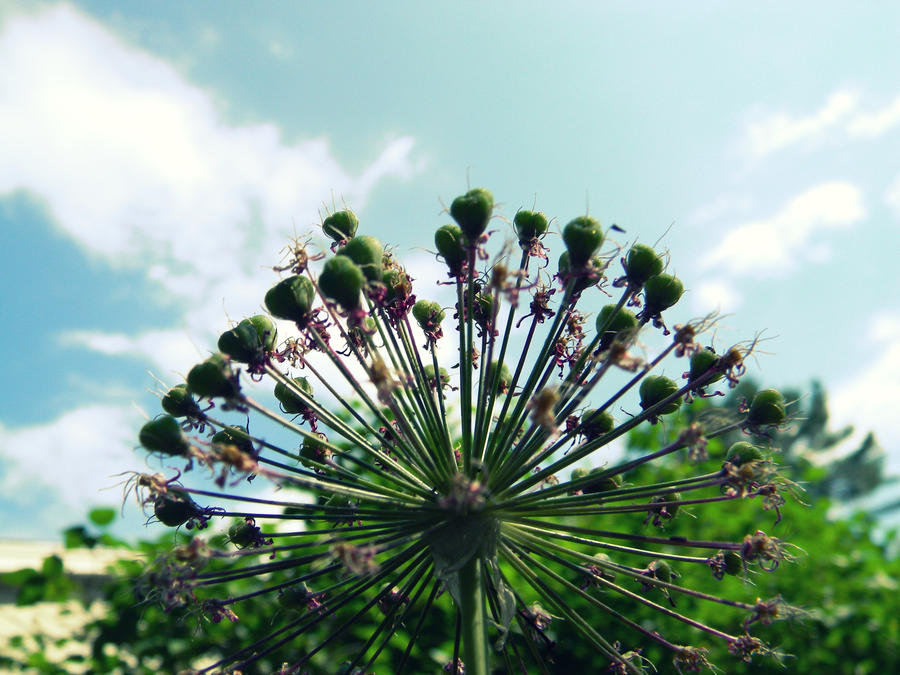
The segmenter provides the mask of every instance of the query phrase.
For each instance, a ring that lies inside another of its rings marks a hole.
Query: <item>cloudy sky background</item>
[[[135,441],[144,410],[156,413],[149,370],[171,385],[208,351],[230,318],[257,312],[287,237],[316,225],[322,205],[349,203],[367,230],[399,246],[421,278],[429,276],[431,232],[449,219],[439,211],[470,182],[492,189],[506,217],[532,204],[563,222],[584,212],[626,228],[628,237],[669,247],[675,271],[690,290],[681,310],[697,316],[717,307],[728,313],[716,338],[724,345],[765,331],[764,351],[752,371],[768,385],[802,387],[817,376],[826,384],[835,421],[876,431],[894,472],[900,472],[900,429],[892,419],[900,397],[900,116],[900,6],[847,3],[754,3],[751,9],[703,1],[641,13],[626,3],[565,3],[522,11],[522,3],[301,3],[250,7],[247,3],[0,2],[0,306],[4,363],[0,410],[0,536],[53,538],[61,527],[80,521],[90,506],[120,501],[113,474],[143,466]]]

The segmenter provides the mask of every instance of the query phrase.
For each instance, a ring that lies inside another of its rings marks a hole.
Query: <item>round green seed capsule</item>
[[[283,588],[278,592],[277,601],[282,608],[306,611],[308,603],[312,595],[308,586],[305,583],[301,582],[286,588]]]
[[[502,392],[507,390],[511,384],[512,380],[511,374],[505,363],[499,365],[496,360],[489,365],[487,376],[488,378],[487,382],[493,382],[496,376],[498,391]]]
[[[344,310],[351,311],[357,308],[360,302],[360,294],[365,282],[365,277],[361,269],[348,257],[341,255],[336,255],[326,262],[318,279],[319,287],[324,296],[334,301]]]
[[[614,581],[616,577],[616,572],[604,566],[599,569],[599,576],[609,581]],[[612,560],[608,554],[602,552],[592,555],[593,559],[599,563],[611,564]]]
[[[725,571],[728,575],[735,576],[739,574],[743,569],[743,561],[740,555],[734,551],[729,550],[724,555]]]
[[[599,221],[588,216],[581,216],[570,221],[563,229],[562,237],[574,266],[583,267],[600,247],[603,241],[603,233]]]
[[[443,257],[451,272],[454,276],[459,274],[466,260],[466,253],[462,238],[462,230],[457,225],[445,225],[437,229],[434,239],[436,248],[439,254]]]
[[[680,280],[669,274],[659,274],[651,277],[644,283],[644,294],[646,311],[652,315],[658,314],[676,304],[681,297],[684,291],[683,285]]]
[[[228,358],[216,352],[201,363],[194,366],[189,372],[187,378],[187,386],[189,391],[195,395],[201,397],[213,398],[217,397],[232,398],[238,395],[239,389],[235,379]]]
[[[763,451],[758,447],[746,441],[737,441],[729,449],[726,456],[727,461],[734,465],[739,466],[750,462],[763,460],[764,456]]]
[[[275,387],[274,392],[275,398],[279,401],[284,412],[292,415],[301,413],[306,411],[308,407],[302,398],[286,385],[278,381]],[[296,387],[311,397],[312,395],[312,387],[306,377],[297,377],[292,380]]]
[[[571,480],[573,481],[581,479],[589,475],[589,470],[585,468],[581,467],[576,467],[571,473]]]
[[[438,328],[445,317],[445,313],[439,304],[435,302],[426,300],[417,301],[412,310],[413,315],[420,327],[425,331],[433,331]]]
[[[237,362],[246,363],[254,363],[263,359],[265,354],[274,350],[277,335],[274,323],[266,315],[258,315],[248,319],[242,320],[238,325],[222,334],[218,341],[219,351],[227,355]]]
[[[164,411],[175,417],[198,416],[202,411],[193,396],[188,392],[186,384],[181,384],[173,387],[162,397],[161,404]]]
[[[253,442],[248,437],[248,429],[238,426],[228,426],[218,432],[212,436],[211,441],[213,444],[224,445],[231,445],[236,446],[240,451],[250,455],[254,454]]]
[[[172,415],[162,415],[144,424],[139,433],[139,442],[147,450],[173,456],[184,456],[188,454],[190,446],[177,420]]]
[[[315,289],[312,283],[308,278],[298,275],[284,279],[273,287],[266,293],[264,301],[267,309],[275,317],[303,324],[310,314],[315,297]]]
[[[381,281],[383,274],[383,268],[382,264],[384,249],[382,244],[377,238],[366,235],[354,238],[338,250],[338,254],[346,256],[352,260],[362,271],[368,282]]]
[[[652,571],[654,577],[657,579],[666,583],[671,583],[673,576],[673,572],[669,563],[663,560],[654,560],[649,567]]]
[[[679,388],[677,384],[672,380],[664,376],[646,376],[643,380],[639,389],[641,409],[647,410],[677,392]],[[681,400],[680,397],[667,404],[654,414],[658,415],[670,414],[678,410]]]
[[[234,521],[228,530],[228,535],[229,541],[237,547],[242,549],[250,546],[257,542],[259,538],[259,532],[257,526],[243,518]]]
[[[758,392],[752,399],[747,419],[748,423],[753,426],[777,426],[783,424],[786,419],[786,410],[783,397],[779,391],[772,389],[767,389]]]
[[[573,293],[578,294],[591,287],[596,285],[603,277],[603,262],[598,258],[594,257],[578,272],[573,284]],[[563,251],[558,260],[558,274],[561,279],[567,282],[573,272],[570,260],[570,255],[569,251]]]
[[[597,409],[584,415],[581,420],[580,431],[583,436],[589,441],[600,437],[612,431],[615,425],[615,421],[612,415],[608,412]]]
[[[600,337],[599,351],[603,351],[609,348],[615,339],[620,335],[624,337],[630,334],[638,325],[635,315],[629,310],[611,304],[603,307],[598,314],[596,321],[596,329]]]
[[[514,228],[520,244],[524,249],[530,247],[534,239],[542,237],[546,232],[548,228],[548,221],[544,213],[521,210],[515,214],[513,222]]]
[[[453,200],[450,207],[450,214],[460,227],[463,234],[470,243],[476,242],[486,229],[493,210],[494,202],[492,194],[483,188],[475,188]]]
[[[201,513],[200,507],[188,496],[169,492],[157,497],[154,503],[154,513],[158,520],[169,527],[178,527]]]
[[[640,287],[651,277],[661,273],[664,266],[662,260],[650,246],[635,243],[630,249],[625,259],[624,265],[628,282],[631,286]]]
[[[332,452],[323,441],[312,437],[305,437],[299,453],[299,460],[302,465],[310,469],[315,469],[320,468],[316,465],[328,464],[333,454]]]
[[[434,366],[429,364],[424,367],[425,380],[434,388],[435,375]],[[450,384],[450,376],[447,370],[442,367],[438,367],[438,373],[440,384],[442,387]]]
[[[354,237],[358,227],[358,220],[354,213],[348,210],[341,210],[325,218],[322,225],[323,232],[334,240],[338,242],[351,239]]]
[[[701,377],[717,364],[719,357],[711,350],[706,348],[695,352],[691,355],[690,361],[689,377],[692,382]],[[711,383],[721,379],[722,374],[718,373],[707,382]]]
[[[607,492],[621,488],[621,483],[615,475],[610,475],[599,478],[581,489],[584,494],[594,494]],[[603,474],[607,469],[599,468],[591,470],[589,475],[596,474]]]

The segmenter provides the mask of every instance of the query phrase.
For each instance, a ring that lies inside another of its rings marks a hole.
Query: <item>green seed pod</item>
[[[251,364],[262,361],[266,353],[274,350],[277,336],[275,324],[266,315],[259,315],[242,320],[238,325],[222,334],[218,341],[218,350],[238,362]]]
[[[624,307],[617,310],[617,306],[611,304],[603,307],[598,314],[596,321],[596,329],[600,335],[599,351],[604,351],[610,347],[617,336],[626,337],[636,329],[638,325],[635,315]]]
[[[364,235],[354,238],[338,250],[338,254],[346,256],[352,260],[362,271],[368,282],[381,281],[383,274],[383,268],[382,264],[384,249],[382,243],[374,237]]]
[[[239,394],[239,388],[231,368],[228,358],[219,353],[215,353],[201,363],[194,366],[189,372],[187,378],[187,389],[196,396],[210,398],[220,397],[227,398],[233,398]]]
[[[724,553],[725,571],[728,575],[735,576],[739,574],[743,569],[743,561],[740,555],[734,551],[731,550]]]
[[[308,586],[304,582],[299,583],[279,590],[277,597],[277,601],[282,608],[293,610],[300,610],[305,611],[308,609],[307,604],[311,598],[312,594]]]
[[[274,393],[275,397],[279,401],[284,412],[292,415],[301,413],[307,410],[308,407],[301,397],[296,394],[292,389],[280,382],[275,385]],[[292,380],[297,387],[309,396],[312,396],[312,387],[305,377],[297,377]]]
[[[583,267],[600,247],[603,241],[603,233],[599,221],[588,216],[581,216],[570,221],[563,229],[562,237],[574,267]]]
[[[264,300],[266,307],[273,316],[303,324],[310,314],[315,297],[315,289],[312,283],[308,278],[298,275],[282,280],[267,292]]]
[[[177,420],[172,415],[163,415],[144,424],[139,433],[139,442],[147,450],[173,456],[186,456],[190,450],[190,445]]]
[[[494,361],[488,368],[487,377],[487,381],[492,382],[496,376],[497,378],[498,392],[503,392],[508,389],[512,382],[512,376],[506,364],[499,364],[499,371],[498,368],[498,362]]]
[[[618,478],[614,475],[610,475],[599,478],[585,486],[581,491],[586,494],[594,494],[612,491],[620,488],[621,484]],[[590,471],[589,475],[605,473],[606,469],[602,468],[597,468]]]
[[[338,255],[329,259],[324,266],[318,280],[320,290],[325,297],[335,301],[344,311],[351,311],[357,308],[360,302],[360,294],[365,282],[365,276],[359,267],[348,257],[342,255]]]
[[[605,567],[599,567],[599,576],[608,581],[614,581],[616,578],[616,572]],[[600,552],[593,555],[593,559],[599,563],[609,564],[613,562],[608,554]]]
[[[673,572],[669,563],[663,560],[655,560],[648,566],[655,578],[666,583],[671,583],[673,576]]]
[[[333,455],[332,451],[327,447],[323,441],[312,437],[305,437],[299,453],[299,460],[302,465],[309,469],[316,469],[319,465],[328,463]]]
[[[448,224],[437,229],[434,239],[436,248],[438,252],[444,259],[451,273],[456,276],[460,273],[467,257],[462,238],[463,237],[462,230],[456,225]]]
[[[332,239],[339,242],[352,239],[354,237],[358,227],[358,220],[354,213],[348,210],[341,210],[325,218],[322,225],[323,232]]]
[[[679,387],[673,380],[663,376],[653,376],[651,375],[644,378],[639,389],[641,409],[647,410],[670,396],[678,391]],[[654,414],[658,416],[672,413],[678,410],[681,400],[679,396]]]
[[[169,527],[178,527],[194,517],[200,515],[201,511],[198,505],[187,495],[170,492],[157,496],[154,505],[154,513],[158,520]]]
[[[758,447],[746,441],[738,441],[731,446],[728,451],[726,456],[726,460],[735,466],[739,466],[751,462],[764,460],[763,451]]]
[[[544,213],[521,210],[515,214],[513,222],[514,228],[519,242],[522,247],[526,249],[530,247],[534,239],[541,238],[546,232],[548,228],[548,221]]]
[[[767,389],[758,392],[752,399],[747,419],[748,424],[752,426],[777,426],[783,424],[786,419],[786,410],[782,394],[775,389]]]
[[[659,274],[649,278],[644,285],[644,294],[646,310],[650,315],[656,315],[676,304],[681,297],[684,291],[683,285],[680,280],[669,274]]]
[[[576,467],[571,473],[571,480],[573,481],[581,479],[585,477],[590,473],[588,469],[581,467]]]
[[[425,300],[418,300],[412,310],[414,317],[423,331],[433,331],[438,328],[446,316],[440,305],[436,302]]]
[[[639,289],[651,277],[661,273],[664,266],[662,260],[650,246],[635,243],[630,249],[625,259],[624,265],[628,284]]]
[[[689,378],[692,382],[702,376],[718,363],[719,357],[711,350],[707,348],[694,352],[690,359]],[[723,376],[720,372],[707,382],[710,383],[717,381]]]
[[[584,415],[581,420],[580,433],[589,441],[600,437],[612,431],[615,425],[615,421],[610,413],[598,409]]]
[[[596,285],[603,277],[603,261],[594,256],[587,265],[582,268],[575,278],[573,286],[573,293],[578,294],[591,287]],[[572,273],[572,268],[570,260],[570,255],[568,251],[563,251],[558,260],[558,274],[561,280],[567,281]]]
[[[257,526],[248,521],[244,518],[235,520],[228,530],[228,535],[229,541],[237,547],[241,549],[249,547],[255,544],[259,541],[259,530]]]
[[[211,441],[213,444],[226,445],[233,445],[246,454],[251,455],[255,454],[252,440],[248,436],[248,429],[238,426],[228,426],[218,432],[212,436]]]
[[[463,234],[470,243],[475,243],[486,229],[492,214],[494,203],[492,193],[482,188],[475,188],[453,200],[450,207],[450,214],[460,227]]]
[[[675,517],[680,507],[680,505],[676,503],[682,500],[682,495],[678,491],[670,494],[657,496],[651,498],[650,503],[657,505],[654,512],[659,514],[664,508],[670,519]]]
[[[425,377],[429,384],[433,387],[435,378],[434,371],[434,366],[431,364],[427,364],[424,368]],[[439,375],[440,383],[442,387],[450,384],[450,377],[448,372],[444,367],[439,367],[438,371]]]
[[[399,268],[392,268],[385,271],[382,280],[387,290],[385,296],[386,300],[390,301],[407,298],[412,292],[412,287],[405,272]]]
[[[172,387],[162,398],[161,404],[164,411],[175,417],[198,416],[202,411],[193,396],[188,392],[186,384],[182,384]]]

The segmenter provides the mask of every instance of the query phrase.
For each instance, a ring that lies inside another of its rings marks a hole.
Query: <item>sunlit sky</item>
[[[680,310],[687,316],[726,311],[715,339],[723,346],[764,332],[763,352],[750,369],[766,384],[802,388],[818,376],[828,390],[835,424],[853,422],[860,434],[872,428],[889,454],[889,468],[900,473],[900,428],[894,422],[900,390],[900,4],[839,2],[674,3],[368,2],[300,3],[188,2],[0,2],[0,301],[3,386],[0,395],[0,536],[54,538],[62,527],[81,521],[89,507],[122,500],[113,474],[144,466],[135,431],[157,408],[150,371],[171,385],[211,348],[228,321],[257,311],[287,237],[315,226],[324,205],[348,203],[367,230],[400,247],[421,270],[431,266],[432,231],[449,220],[441,208],[470,184],[492,189],[503,216],[532,205],[563,222],[585,212],[626,229],[623,241],[657,242],[671,252],[671,266],[690,290]],[[143,519],[129,504],[128,519]]]

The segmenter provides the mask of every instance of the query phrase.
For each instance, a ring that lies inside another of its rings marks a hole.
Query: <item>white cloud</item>
[[[359,176],[350,175],[336,160],[323,139],[287,144],[274,124],[230,125],[216,112],[211,95],[190,83],[166,61],[133,47],[70,5],[57,5],[37,13],[12,15],[3,22],[0,40],[0,123],[4,136],[4,161],[0,163],[0,194],[25,189],[43,200],[58,226],[80,246],[111,265],[144,269],[184,311],[180,325],[136,336],[84,334],[75,337],[107,354],[159,349],[158,336],[178,354],[189,352],[190,342],[177,346],[173,337],[185,334],[203,344],[225,326],[225,310],[238,317],[258,310],[263,292],[274,281],[270,268],[295,226],[301,231],[318,221],[318,206],[335,195],[359,209],[374,186],[387,177],[407,177],[418,168],[410,158],[414,141],[408,137],[395,138]]]
[[[749,125],[745,134],[745,144],[750,153],[757,158],[800,142],[817,140],[822,134],[845,120],[858,106],[858,95],[852,91],[840,90],[830,95],[820,109],[808,116],[795,116],[782,112],[771,114]]]
[[[118,482],[114,475],[135,464],[136,431],[142,420],[136,409],[95,404],[68,412],[48,424],[11,429],[0,426],[0,445],[3,449],[4,472],[0,478],[0,487],[5,495],[18,494],[23,503],[37,495],[39,504],[48,505],[56,500],[55,507],[73,511],[69,516],[75,519],[82,518],[88,505],[115,502],[118,495],[102,491]]]
[[[837,133],[851,139],[867,140],[877,138],[900,125],[900,95],[882,107],[866,111],[860,110],[859,95],[855,92],[844,89],[832,93],[818,110],[806,116],[798,116],[783,112],[776,112],[763,115],[746,126],[743,141],[744,148],[753,157],[760,158],[798,143],[814,143],[820,141],[830,132]]]
[[[727,279],[718,278],[703,280],[692,290],[692,303],[696,312],[708,312],[712,307],[721,313],[731,313],[739,307],[742,299],[739,293]]]
[[[828,252],[822,249],[822,242],[813,240],[823,230],[845,228],[859,222],[866,214],[860,190],[854,185],[846,182],[828,182],[813,187],[791,199],[780,209],[769,217],[740,224],[729,231],[701,262],[701,267],[707,270],[718,268],[730,276],[741,275],[761,276],[787,272],[798,261],[821,260],[827,258]]]
[[[900,95],[883,108],[869,113],[861,113],[850,119],[847,125],[847,131],[852,137],[869,138],[875,138],[885,133],[900,123]]]
[[[895,210],[896,214],[900,217],[900,176],[898,176],[892,183],[887,190],[885,194],[885,202]]]
[[[897,404],[900,399],[900,312],[878,314],[872,318],[868,334],[860,339],[861,343],[851,351],[858,364],[856,371],[844,380],[828,384],[830,394],[829,407],[836,427],[846,424],[854,424],[855,434],[845,445],[853,448],[869,430],[874,431],[881,445],[888,451],[888,468],[895,473],[900,471],[900,428],[895,424]],[[874,355],[867,360],[866,355]]]

